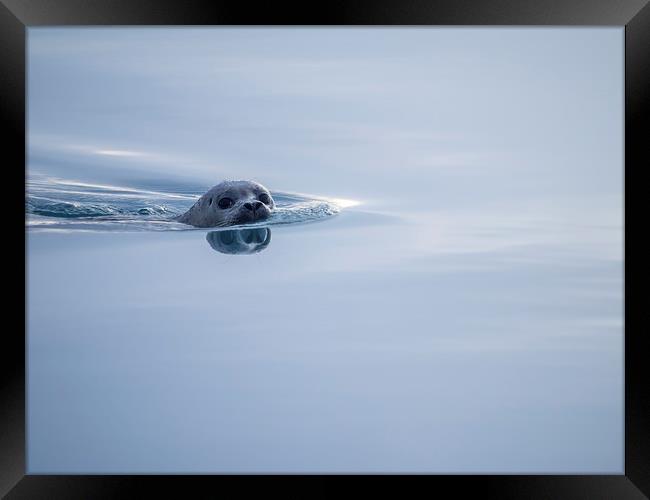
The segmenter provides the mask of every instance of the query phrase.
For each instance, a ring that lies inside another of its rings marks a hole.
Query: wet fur
[[[269,190],[257,182],[244,180],[224,181],[212,188],[199,198],[195,204],[186,212],[174,220],[197,227],[220,227],[259,221],[268,218],[276,207]],[[226,196],[234,201],[233,207],[225,209],[219,208],[219,201]],[[266,192],[270,199],[270,204],[260,203],[259,195]],[[256,210],[247,209],[246,204],[256,204]]]

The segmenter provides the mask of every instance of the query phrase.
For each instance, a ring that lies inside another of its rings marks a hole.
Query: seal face
[[[209,227],[226,226],[254,222],[268,218],[275,207],[275,203],[268,189],[256,182],[243,180],[225,181],[215,186],[203,195],[199,199],[187,212],[176,218],[177,221],[199,227]]]

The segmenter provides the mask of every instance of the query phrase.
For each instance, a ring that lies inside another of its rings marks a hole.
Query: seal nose
[[[261,206],[263,205],[263,203],[259,201],[255,201],[251,203],[249,202],[245,203],[244,206],[245,208],[254,212]]]

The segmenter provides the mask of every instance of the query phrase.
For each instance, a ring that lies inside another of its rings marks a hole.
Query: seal
[[[193,206],[183,214],[175,218],[176,221],[198,227],[216,227],[247,223],[267,219],[275,208],[275,204],[268,189],[256,182],[245,180],[234,180],[232,181],[224,181],[213,187],[198,199]]]

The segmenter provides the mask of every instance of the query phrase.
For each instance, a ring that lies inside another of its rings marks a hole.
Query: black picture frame
[[[111,0],[0,0],[0,111],[4,125],[3,155],[4,179],[10,179],[11,190],[5,190],[5,200],[11,206],[5,213],[16,217],[24,208],[24,195],[17,194],[25,179],[20,170],[25,164],[25,44],[27,27],[63,25],[490,25],[548,25],[625,26],[625,227],[641,210],[643,182],[641,178],[644,168],[650,168],[648,138],[648,97],[650,93],[650,6],[646,0],[524,0],[366,1],[304,3],[290,8],[272,2],[252,8],[248,3],[231,1]],[[621,499],[646,498],[650,493],[650,443],[649,436],[650,404],[644,358],[648,350],[642,319],[644,293],[633,293],[634,284],[641,284],[644,245],[632,245],[625,230],[625,470],[622,475],[536,475],[426,476],[436,488],[452,488],[455,497],[477,492],[489,497],[542,499],[547,498]],[[25,448],[25,296],[15,292],[23,287],[5,287],[5,308],[19,317],[16,323],[5,322],[2,337],[2,384],[0,391],[0,493],[11,499],[30,498],[117,498],[147,494],[154,485],[162,486],[169,493],[187,494],[188,488],[199,486],[217,495],[216,482],[225,480],[224,476],[214,475],[86,476],[26,475]],[[7,237],[5,249],[13,249],[26,267],[25,239]],[[323,490],[329,483],[320,478],[318,489]],[[16,280],[25,286],[25,273]],[[18,267],[6,259],[9,268]],[[22,235],[26,236],[23,218]]]

